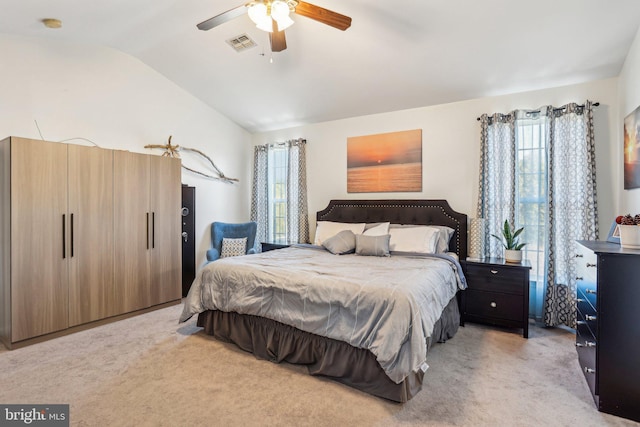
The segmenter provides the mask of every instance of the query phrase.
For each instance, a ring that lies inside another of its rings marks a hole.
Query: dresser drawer
[[[586,323],[578,324],[576,328],[576,347],[595,347],[597,344],[597,338],[595,334],[591,330]]]
[[[473,289],[466,289],[466,315],[508,320],[517,321],[522,321],[523,317],[523,301],[521,296],[511,294],[477,291]]]
[[[594,309],[597,309],[597,285],[595,281],[585,280],[577,280],[576,284],[577,286],[577,298],[587,301]]]
[[[576,275],[583,278],[585,280],[595,283],[597,275],[597,256],[594,252],[579,244],[576,244]]]
[[[579,307],[576,313],[577,327],[581,326],[586,325],[593,335],[594,337],[598,337],[597,320],[597,314],[592,314],[582,313]]]
[[[596,367],[596,347],[577,347],[579,363],[580,368],[586,380],[592,394],[593,395],[598,394]]]
[[[479,290],[491,292],[497,292],[524,295],[524,285],[527,274],[520,269],[514,269],[506,267],[496,266],[489,266],[467,265],[465,272],[469,289]]]

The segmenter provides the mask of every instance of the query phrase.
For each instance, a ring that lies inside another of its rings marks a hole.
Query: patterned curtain
[[[257,228],[255,242],[256,251],[260,252],[261,242],[268,242],[269,208],[268,168],[268,146],[254,146],[254,162],[252,192],[251,213],[251,220],[257,222]]]
[[[584,106],[569,104],[559,108],[548,106],[536,111],[515,111],[505,115],[481,116],[481,154],[477,216],[485,219],[485,255],[493,257],[502,257],[502,249],[499,243],[491,234],[499,235],[504,219],[514,223],[516,217],[517,187],[516,170],[518,166],[516,135],[518,120],[544,116],[548,117],[549,126],[544,127],[547,143],[547,195],[546,229],[548,238],[545,244],[545,276],[544,321],[547,326],[567,325],[575,328],[576,293],[575,270],[575,240],[596,240],[598,233],[596,193],[595,152],[592,103],[587,101]]]
[[[254,147],[254,166],[251,211],[251,220],[257,222],[256,247],[259,251],[259,242],[272,241],[273,227],[270,220],[270,205],[269,192],[270,184],[269,179],[270,173],[269,153],[273,150],[286,148],[287,152],[286,185],[287,190],[286,225],[287,243],[309,243],[309,232],[307,198],[306,167],[306,140],[298,139],[279,144],[271,144]]]
[[[583,107],[573,103],[558,109],[546,107],[546,114],[551,117],[549,134],[548,177],[549,186],[548,197],[548,229],[549,241],[547,259],[547,283],[544,308],[544,321],[547,326],[554,326],[562,324],[575,328],[576,312],[575,240],[595,240],[598,234],[596,191],[595,148],[592,103],[587,101]]]
[[[309,243],[309,232],[307,198],[306,167],[306,140],[302,139],[297,140],[288,141],[288,152],[287,197],[288,198],[287,211],[287,234],[289,243]]]
[[[516,111],[506,115],[498,114],[491,116],[484,114],[480,117],[481,125],[481,151],[479,195],[477,210],[477,217],[485,219],[484,241],[485,255],[491,257],[501,258],[503,254],[503,247],[497,239],[491,237],[491,234],[500,234],[505,218],[513,224],[515,217],[516,189],[516,156],[515,123]]]

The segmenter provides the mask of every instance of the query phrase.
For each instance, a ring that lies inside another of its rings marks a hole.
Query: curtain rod
[[[599,101],[591,104],[596,107],[600,105]],[[560,111],[564,109],[564,107],[560,108],[556,108],[552,111]],[[529,111],[532,113],[539,113],[540,111],[541,110],[537,110],[533,111]],[[578,105],[578,107],[583,107],[585,106],[583,103],[582,105]],[[482,119],[479,117],[477,117],[477,121],[479,121]]]

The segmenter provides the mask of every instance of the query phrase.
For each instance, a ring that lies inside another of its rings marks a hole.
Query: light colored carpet
[[[70,403],[71,425],[86,426],[343,426],[581,426],[636,426],[640,424],[601,413],[596,410],[578,365],[573,334],[561,329],[530,328],[530,339],[525,340],[516,332],[469,324],[447,343],[437,345],[429,352],[425,387],[413,400],[403,405],[379,399],[326,379],[308,376],[304,367],[258,360],[230,344],[222,343],[199,332],[194,319],[184,324],[176,324],[183,306],[179,305],[13,351],[0,350],[0,403]]]

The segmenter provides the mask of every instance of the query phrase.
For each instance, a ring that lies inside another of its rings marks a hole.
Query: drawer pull
[[[588,321],[591,321],[596,320],[597,317],[592,315],[585,315],[585,319]]]
[[[578,298],[576,300],[577,303],[581,303],[585,301],[584,299]]]
[[[587,289],[585,290],[586,294],[595,294],[593,295],[597,294],[597,291],[593,289]]]
[[[583,277],[576,277],[575,280],[578,281],[582,281],[583,279]]]
[[[584,325],[587,323],[584,321],[580,320],[575,323],[578,325]]]
[[[491,270],[489,271],[493,274],[497,274],[499,272],[496,270]]]
[[[595,347],[597,343],[589,341],[585,341],[585,346],[588,347]]]
[[[583,254],[576,254],[575,257],[578,258],[582,258],[583,256]]]
[[[581,343],[577,342],[576,341],[575,346],[580,348],[585,346],[583,345],[585,344]]]
[[[592,264],[587,262],[586,267],[595,267],[598,265],[596,264]]]
[[[492,301],[490,304],[490,305],[492,308],[496,308],[497,307],[497,303]]]
[[[586,373],[590,373],[592,374],[596,372],[595,369],[590,368],[586,367],[584,367],[584,371],[586,375]]]

